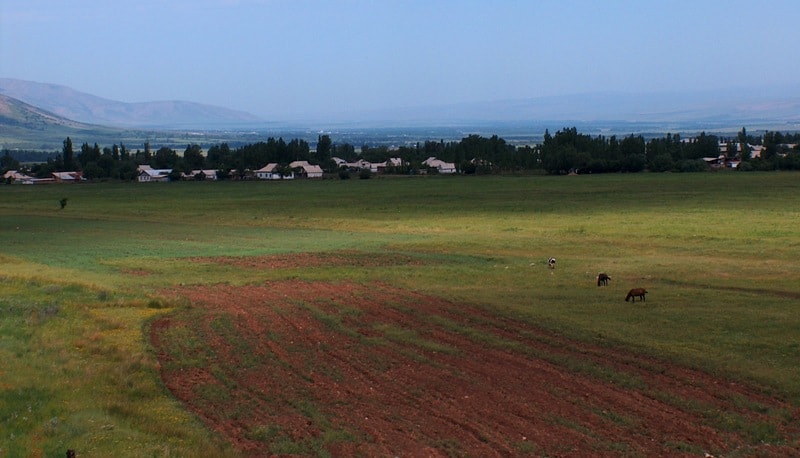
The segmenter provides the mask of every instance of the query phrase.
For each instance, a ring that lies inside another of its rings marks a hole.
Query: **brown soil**
[[[413,257],[395,254],[374,255],[376,254],[354,251],[340,251],[336,252],[314,253],[299,253],[276,255],[252,256],[192,257],[187,260],[194,263],[205,263],[257,269],[280,269],[341,266],[360,267],[372,267],[398,265],[415,265],[421,262]]]
[[[166,386],[193,412],[247,455],[257,456],[328,453],[337,456],[570,456],[782,456],[800,455],[799,412],[795,407],[760,393],[757,389],[649,357],[569,339],[525,323],[471,305],[455,303],[382,284],[366,285],[291,280],[244,287],[221,285],[178,288],[169,293],[190,299],[192,307],[155,321],[149,330]]]

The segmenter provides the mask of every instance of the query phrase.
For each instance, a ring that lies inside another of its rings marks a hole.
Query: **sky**
[[[800,81],[800,0],[696,0],[692,1],[584,0],[403,0],[1,0],[0,5],[0,76],[62,85],[105,98],[126,102],[182,100],[227,107],[274,120],[333,113],[520,99],[594,92],[646,93],[795,85]]]

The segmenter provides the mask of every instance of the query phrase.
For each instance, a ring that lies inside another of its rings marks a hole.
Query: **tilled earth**
[[[369,285],[288,280],[249,286],[212,285],[176,288],[169,294],[188,299],[192,306],[155,321],[149,330],[166,386],[196,415],[247,455],[422,456],[775,456],[800,456],[800,412],[788,403],[764,395],[756,388],[622,350],[575,341],[469,304],[455,303],[382,284]]]

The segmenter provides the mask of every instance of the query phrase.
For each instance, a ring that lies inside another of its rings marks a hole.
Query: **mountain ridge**
[[[800,96],[800,85],[756,90],[748,89],[686,93],[649,93],[601,92],[556,96],[355,111],[311,117],[291,121],[267,122],[243,112],[190,102],[168,101],[130,104],[112,101],[57,85],[0,78],[0,148],[46,150],[58,149],[67,136],[78,142],[137,145],[150,142],[173,147],[193,143],[247,142],[266,136],[297,136],[313,142],[320,132],[336,132],[340,139],[353,144],[406,142],[438,138],[457,139],[470,134],[499,135],[523,143],[533,141],[545,131],[573,126],[590,135],[679,133],[686,134],[703,131],[720,133],[739,131],[743,126],[750,130],[800,131]],[[103,119],[115,119],[115,123],[106,123]],[[25,98],[9,96],[10,91]]]
[[[718,124],[800,125],[800,84],[782,87],[746,88],[708,91],[631,93],[608,91],[487,101],[476,101],[446,104],[399,107],[308,115],[283,122],[290,126],[331,125],[358,127],[469,125],[515,122],[560,123],[602,122],[655,123],[689,125],[696,123]],[[91,124],[126,128],[178,130],[185,129],[228,130],[257,129],[273,124],[249,113],[211,105],[177,100],[129,103],[110,100],[57,84],[41,83],[9,78],[0,78],[0,93],[71,120]]]
[[[440,121],[473,123],[529,121],[538,122],[589,122],[612,121],[639,123],[691,123],[695,122],[774,123],[800,123],[800,96],[786,95],[764,91],[731,91],[690,92],[685,93],[667,92],[646,93],[598,92],[490,101],[458,103],[443,105],[399,108],[391,111],[377,110],[354,114],[344,121],[355,122],[366,120],[409,121],[420,123]],[[800,94],[800,90],[786,89],[788,94]]]
[[[41,83],[10,78],[0,78],[0,93],[65,118],[84,123],[126,128],[165,129],[196,128],[231,128],[264,124],[264,120],[250,113],[211,105],[177,100],[129,103],[112,100],[75,90],[69,87],[57,84]]]

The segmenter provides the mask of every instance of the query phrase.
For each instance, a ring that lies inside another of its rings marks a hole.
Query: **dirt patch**
[[[800,300],[800,293],[788,291],[779,291],[767,289],[747,287],[709,285],[691,282],[672,280],[662,280],[664,283],[669,284],[692,288],[728,292],[732,291],[758,295],[761,296],[778,296],[776,297]]]
[[[171,294],[189,299],[193,306],[153,323],[150,332],[166,386],[210,427],[223,435],[246,455],[423,456],[663,456],[731,455],[788,456],[800,451],[797,408],[766,396],[755,389],[648,357],[574,341],[524,323],[492,314],[486,310],[384,285],[308,282],[291,280],[244,287],[221,285],[174,289]]]
[[[359,267],[373,267],[403,265],[418,265],[422,263],[418,258],[397,254],[379,254],[354,251],[340,251],[338,252],[312,253],[298,253],[275,255],[253,256],[242,256],[192,257],[187,260],[194,263],[217,264],[242,268],[261,269],[280,269],[326,267],[340,267],[344,266]]]
[[[123,274],[131,276],[147,276],[151,275],[151,272],[141,269],[122,269],[119,271]]]

